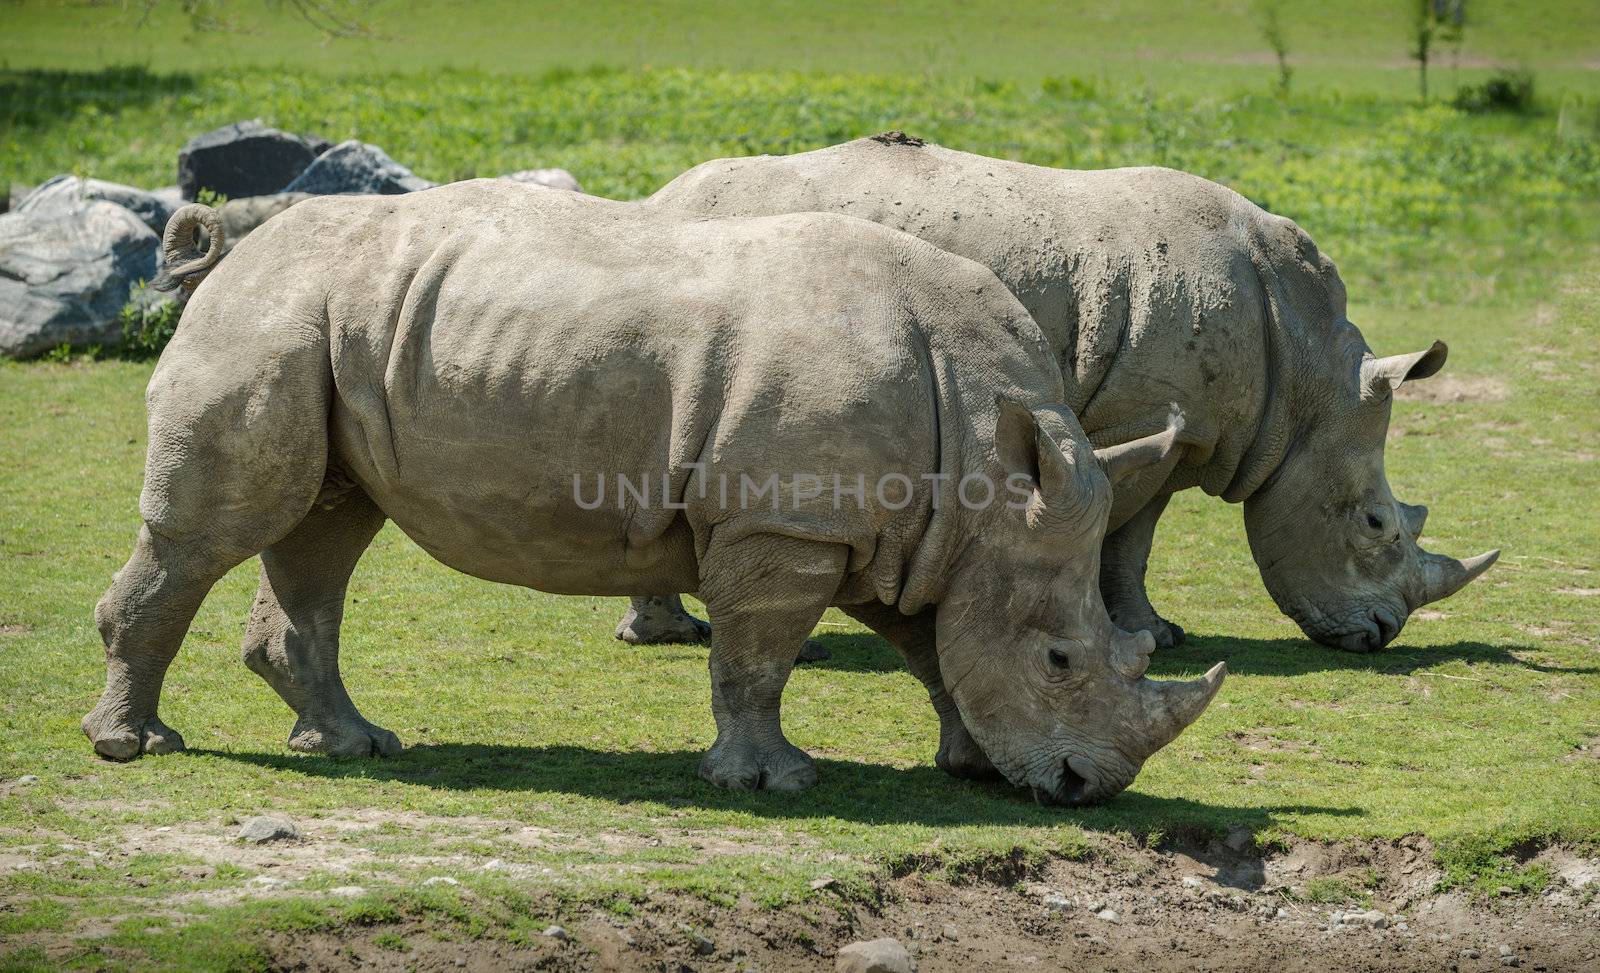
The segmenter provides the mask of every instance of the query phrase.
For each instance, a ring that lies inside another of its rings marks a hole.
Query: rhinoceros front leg
[[[713,623],[709,665],[717,739],[699,767],[699,776],[713,784],[736,789],[798,790],[814,784],[817,776],[810,756],[788,742],[781,729],[781,697],[799,648],[831,602],[843,578],[847,549],[841,546],[760,533],[721,545],[714,536],[703,562],[700,593]]]
[[[339,672],[339,633],[348,581],[360,557],[385,521],[383,513],[358,489],[328,507],[318,504],[290,534],[261,552],[260,582],[243,646],[245,664],[266,680],[298,716],[287,743],[291,749],[335,756],[394,755],[403,749],[397,735],[364,719],[350,699]]]
[[[935,760],[937,766],[956,777],[972,779],[996,779],[1000,775],[967,729],[955,703],[944,685],[936,651],[936,634],[933,609],[926,610],[914,616],[906,616],[896,608],[877,602],[843,606],[842,610],[866,625],[900,651],[906,660],[908,669],[927,689],[931,703],[940,721],[940,741]]]
[[[1185,634],[1182,628],[1158,615],[1148,599],[1145,579],[1156,526],[1170,498],[1170,493],[1154,498],[1131,519],[1116,530],[1108,534],[1103,542],[1100,581],[1102,596],[1111,619],[1126,631],[1148,630],[1154,637],[1158,648],[1171,648],[1183,643]]]
[[[711,626],[687,612],[679,594],[633,596],[615,630],[615,638],[634,645],[699,643],[707,641],[711,635]],[[802,662],[824,661],[832,657],[827,649],[811,639],[806,639],[795,661]]]

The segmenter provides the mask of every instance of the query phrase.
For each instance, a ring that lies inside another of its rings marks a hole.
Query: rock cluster
[[[227,197],[220,207],[228,248],[273,216],[312,195],[399,194],[433,187],[376,146],[353,139],[335,144],[319,137],[289,133],[250,119],[197,135],[177,155],[177,185],[151,190],[69,175],[58,176],[33,189],[13,185],[8,206],[0,206],[0,356],[26,359],[62,346],[111,348],[123,341],[120,313],[137,291],[140,300],[150,300],[138,287],[159,272],[161,235],[170,216],[187,201]],[[500,177],[525,184],[581,192],[572,174],[560,169],[526,169]]]

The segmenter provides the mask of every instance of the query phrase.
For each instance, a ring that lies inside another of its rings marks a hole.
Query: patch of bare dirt
[[[1501,401],[1509,397],[1509,386],[1503,380],[1489,376],[1473,376],[1461,377],[1438,375],[1422,381],[1404,383],[1395,393],[1396,399],[1437,403],[1447,403]]]
[[[509,942],[492,934],[474,938],[438,920],[415,919],[313,933],[273,932],[264,944],[275,970],[830,970],[840,947],[864,939],[893,936],[911,951],[922,973],[1022,970],[1257,971],[1501,969],[1504,947],[1523,970],[1546,971],[1593,969],[1600,960],[1600,860],[1557,846],[1536,853],[1556,878],[1542,896],[1483,899],[1436,891],[1440,876],[1430,844],[1422,838],[1332,844],[1301,842],[1262,850],[1248,830],[1238,827],[1219,839],[1171,841],[1155,848],[1103,837],[1084,861],[1057,859],[1036,867],[1023,855],[969,863],[953,880],[931,877],[912,862],[860,894],[820,879],[815,897],[776,910],[748,901],[719,905],[678,893],[655,894],[627,915],[573,903],[549,889],[548,877],[526,874],[527,914],[535,929],[559,925],[564,933]],[[441,828],[495,845],[633,848],[659,839],[635,834],[565,835],[489,819],[393,815],[372,811],[299,821],[302,840],[254,847],[235,844],[224,824],[125,832],[126,852],[178,848],[203,860],[215,856],[260,872],[227,892],[227,901],[252,895],[309,894],[264,881],[406,858],[367,850],[367,839]],[[675,845],[690,837],[702,853],[786,853],[767,833],[666,836]],[[1347,902],[1314,902],[1332,880],[1357,898]],[[481,856],[452,853],[437,860],[454,868],[486,866]],[[94,928],[47,934],[46,948]],[[931,858],[920,866],[936,872],[948,867]],[[162,913],[183,903],[164,900]],[[410,864],[436,862],[420,854]]]

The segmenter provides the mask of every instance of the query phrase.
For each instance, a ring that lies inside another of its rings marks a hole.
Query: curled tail
[[[163,268],[150,286],[156,290],[171,291],[180,288],[190,294],[223,256],[224,234],[220,217],[215,210],[202,204],[192,203],[180,208],[167,222],[163,242]],[[209,247],[203,254],[199,250],[199,230],[203,227],[209,237]]]

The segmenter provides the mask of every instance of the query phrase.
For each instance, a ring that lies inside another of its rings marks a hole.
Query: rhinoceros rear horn
[[[1500,550],[1493,550],[1469,559],[1460,560],[1427,552],[1423,552],[1421,595],[1420,605],[1440,600],[1453,594],[1488,570],[1498,558]]]
[[[1095,450],[1096,459],[1115,488],[1124,480],[1147,469],[1161,465],[1173,458],[1185,427],[1184,416],[1175,404],[1168,418],[1167,427],[1160,432],[1136,440]]]
[[[1150,727],[1151,734],[1148,749],[1151,754],[1173,740],[1185,729],[1196,721],[1220,690],[1227,672],[1226,664],[1220,661],[1199,679],[1181,682],[1155,682],[1147,685],[1158,694],[1163,705],[1146,709],[1156,711],[1156,724]]]

